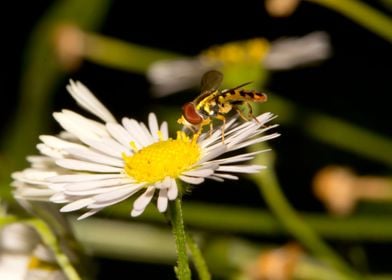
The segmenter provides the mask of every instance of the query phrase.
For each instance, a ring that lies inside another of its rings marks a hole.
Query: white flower
[[[112,115],[82,83],[71,81],[67,88],[75,100],[85,109],[99,118],[103,122],[98,122],[68,110],[54,113],[54,117],[65,131],[58,136],[40,135],[41,143],[36,146],[42,155],[27,157],[32,167],[12,174],[15,197],[19,199],[38,200],[48,200],[53,202],[66,204],[60,211],[68,212],[85,208],[89,210],[78,219],[82,219],[94,214],[106,207],[117,203],[135,195],[140,195],[133,203],[132,216],[139,216],[157,193],[157,208],[161,213],[167,209],[168,201],[177,198],[179,191],[176,180],[180,180],[193,185],[202,183],[206,178],[221,181],[225,179],[238,179],[237,173],[257,173],[265,166],[242,164],[263,151],[225,155],[230,152],[277,137],[278,133],[263,136],[264,132],[274,127],[264,125],[273,118],[272,114],[266,113],[257,117],[258,122],[254,120],[240,123],[233,118],[226,123],[224,131],[225,139],[222,144],[222,129],[217,127],[214,131],[191,137],[179,130],[175,139],[169,138],[168,124],[164,122],[159,125],[155,114],[149,113],[148,126],[133,119],[123,118],[119,124]]]
[[[332,51],[330,39],[327,33],[322,31],[315,31],[300,37],[283,37],[273,41],[269,42],[262,38],[257,38],[243,41],[231,42],[217,46],[213,46],[195,57],[161,60],[152,63],[147,72],[147,77],[152,85],[152,93],[157,97],[162,97],[197,86],[200,82],[200,79],[204,73],[210,70],[222,68],[227,61],[234,60],[238,64],[251,61],[270,71],[283,71],[302,67],[313,66],[331,57]]]

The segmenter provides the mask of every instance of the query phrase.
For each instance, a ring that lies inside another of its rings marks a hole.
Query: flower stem
[[[190,271],[188,258],[186,246],[186,236],[184,227],[182,210],[181,203],[181,197],[179,196],[176,200],[169,203],[169,215],[172,226],[172,231],[175,239],[177,254],[177,265],[175,268],[176,275],[179,280],[191,280],[191,271]]]
[[[157,61],[167,59],[176,59],[182,57],[180,54],[172,53],[168,51],[164,51],[159,49],[151,48],[135,44],[106,36],[100,34],[86,33],[86,43],[84,55],[86,59],[95,63],[100,64],[118,69],[121,69],[138,73],[143,74],[147,71],[151,64]]]
[[[333,249],[321,239],[318,235],[296,212],[291,206],[285,197],[281,190],[275,173],[273,170],[273,156],[271,151],[268,156],[265,154],[262,160],[260,156],[255,160],[264,161],[262,162],[256,162],[269,167],[259,174],[252,177],[258,186],[261,193],[269,206],[281,222],[290,232],[298,240],[318,257],[326,263],[347,275],[347,279],[358,279],[358,275],[339,255],[335,253]],[[262,150],[266,147],[263,145],[259,144],[252,147],[252,149]]]
[[[26,223],[34,227],[39,234],[43,241],[53,252],[58,263],[62,270],[69,280],[80,280],[82,279],[70,260],[63,252],[60,245],[58,240],[49,227],[46,223],[41,220],[35,219],[29,219]]]
[[[349,275],[355,275],[352,271],[341,257],[334,252],[304,221],[292,208],[280,190],[275,174],[270,170],[266,170],[258,177],[257,181],[259,188],[270,207],[275,213],[285,227],[300,241],[310,250],[316,255],[322,259],[327,263],[341,271],[345,272]]]
[[[354,0],[307,0],[307,1],[316,3],[323,6],[333,9],[375,33],[387,40],[387,41],[392,42],[392,20],[387,16],[376,10],[364,3],[360,1]]]
[[[206,263],[199,248],[197,244],[190,234],[187,234],[187,243],[188,247],[191,252],[193,261],[197,272],[199,276],[199,279],[204,280],[209,280],[211,279],[211,275],[209,271]]]

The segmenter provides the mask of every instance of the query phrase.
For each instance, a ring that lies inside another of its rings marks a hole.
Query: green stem
[[[7,216],[1,216],[0,219],[0,231],[1,229],[1,228],[13,223],[17,222],[19,221],[18,217],[10,215],[5,215]]]
[[[326,143],[336,146],[340,148],[368,158],[370,159],[377,160],[390,166],[392,166],[392,148],[391,150],[392,141],[373,132],[344,121],[334,117],[316,113],[313,113],[303,122],[303,129],[314,138]],[[324,128],[328,128],[329,131],[333,131],[335,133],[326,133]],[[357,140],[361,138],[361,142]]]
[[[153,264],[159,264],[170,265],[176,258],[176,253],[174,249],[174,243],[172,235],[168,229],[157,225],[135,222],[130,223],[125,220],[116,220],[91,217],[82,222],[76,221],[76,217],[72,217],[73,226],[80,241],[93,256],[130,261],[145,262]],[[211,271],[215,278],[224,279],[228,279],[235,271],[243,269],[248,264],[253,261],[261,254],[266,251],[277,246],[273,244],[260,244],[228,235],[226,233],[222,235],[208,235],[208,240],[203,247],[203,251],[208,262]],[[300,259],[295,268],[293,279],[298,279],[339,280],[348,278],[339,272],[319,262],[311,256],[306,255],[305,257]],[[380,276],[376,275],[367,275],[367,280],[381,280],[392,279],[391,275]],[[199,238],[203,243],[203,234]]]
[[[187,234],[187,244],[190,251],[192,255],[192,257],[195,267],[200,279],[203,280],[209,280],[211,279],[211,275],[209,271],[206,263],[198,246],[190,234]]]
[[[291,206],[281,191],[277,178],[273,170],[272,157],[268,159],[268,156],[264,155],[264,159],[270,164],[266,164],[269,168],[263,171],[259,174],[253,177],[258,186],[260,191],[271,209],[279,219],[282,224],[288,229],[291,234],[318,257],[333,267],[347,274],[348,279],[359,276],[346,264],[346,262],[338,255],[318,236],[314,230],[309,227],[306,223],[295,211]],[[259,147],[262,145],[258,145],[257,149],[264,148],[266,147]]]
[[[312,137],[322,142],[326,143],[367,158],[381,162],[392,167],[392,149],[390,149],[392,142],[389,138],[370,130],[360,126],[335,117],[313,111],[305,107],[299,106],[276,94],[272,94],[273,97],[269,99],[268,103],[263,108],[268,111],[273,112],[279,116],[279,123],[289,125],[297,126],[300,124],[299,128]],[[335,133],[326,133],[326,127]],[[261,108],[255,107],[255,112]],[[356,140],[361,138],[361,142]]]
[[[47,224],[40,220],[36,219],[30,219],[26,223],[34,227],[39,234],[43,241],[53,252],[58,263],[69,280],[81,280],[81,278],[69,259],[63,252],[59,243],[56,237],[51,230]]]
[[[337,11],[373,32],[377,34],[387,40],[392,42],[392,20],[387,16],[374,9],[366,4],[359,1],[353,0],[307,0]]]
[[[86,59],[98,64],[102,64],[108,66],[119,69],[136,72],[141,74],[145,74],[151,64],[157,61],[167,59],[177,59],[181,57],[179,54],[172,53],[167,51],[163,51],[158,49],[150,48],[112,38],[98,34],[93,34],[87,34],[86,45],[84,54]]]
[[[216,205],[208,203],[203,203],[187,202],[183,207],[184,216],[189,226],[200,229],[229,232],[244,234],[271,236],[286,236],[287,233],[285,229],[269,211],[241,207],[237,207],[232,205]],[[357,215],[344,218],[342,217],[333,217],[322,214],[304,213],[299,213],[303,220],[318,234],[325,238],[339,240],[383,242],[388,242],[392,240],[392,226],[390,219],[391,208],[385,209],[386,205],[383,207],[384,215]],[[115,217],[124,219],[129,217],[129,207],[128,203],[121,203],[103,211]],[[165,219],[152,207],[148,207],[139,219],[144,221],[164,223]]]
[[[191,280],[191,272],[189,266],[187,251],[186,246],[186,236],[184,227],[182,210],[181,203],[181,197],[178,197],[176,200],[169,203],[169,215],[172,226],[172,230],[175,240],[178,260],[177,258],[177,266],[175,269],[178,280]]]

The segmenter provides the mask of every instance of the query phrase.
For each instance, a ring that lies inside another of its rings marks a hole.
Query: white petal
[[[105,165],[92,163],[78,160],[70,159],[58,159],[60,160],[56,160],[56,164],[61,167],[73,170],[85,171],[98,172],[119,173],[124,169],[115,167]]]
[[[14,195],[18,198],[22,199],[41,200],[46,200],[51,196],[53,195],[54,191],[50,189],[45,188],[43,189],[31,188],[25,187],[21,187],[23,188],[19,188]]]
[[[65,194],[61,192],[58,192],[54,194],[49,198],[49,201],[57,203],[68,203],[69,201],[69,197],[65,195]]]
[[[164,184],[163,186],[162,181],[158,182],[156,182],[154,186],[155,186],[156,189],[159,189],[164,188]]]
[[[36,145],[36,147],[39,151],[42,154],[47,156],[51,158],[58,159],[63,158],[65,153],[58,150],[52,148],[42,143],[40,143]]]
[[[70,110],[64,109],[61,112],[69,121],[71,123],[75,126],[78,126],[78,128],[88,131],[97,136],[102,137],[108,137],[109,135],[104,124],[101,123],[83,116]]]
[[[123,178],[127,178],[127,176],[123,174],[69,174],[67,175],[61,175],[48,178],[47,179],[48,182],[56,183],[65,182],[79,182],[92,181],[96,181],[108,179]]]
[[[214,177],[225,178],[223,179],[237,180],[240,178],[236,176],[231,174],[220,173],[216,173],[215,172]]]
[[[77,220],[81,220],[91,216],[102,210],[104,208],[96,208],[98,209],[94,209],[87,212],[77,218]]]
[[[59,210],[62,212],[69,212],[78,210],[85,207],[94,202],[95,201],[91,198],[83,198],[85,199],[80,199],[72,202],[64,206]]]
[[[248,128],[250,129],[240,131],[231,137],[229,138],[228,136],[227,139],[226,138],[225,143],[230,151],[233,150],[235,150],[236,145],[238,145],[249,139],[251,139],[259,133],[256,129],[252,128]]]
[[[140,147],[148,146],[154,142],[154,140],[151,135],[144,130],[137,121],[136,121],[132,119],[124,118],[123,117],[122,122],[124,126],[127,130],[135,139],[136,144],[140,145]]]
[[[254,158],[254,155],[256,155],[260,153],[268,151],[269,150],[262,150],[258,151],[249,153],[242,154],[230,157],[213,160],[206,162],[202,163],[201,166],[203,166],[205,168],[212,164],[215,165],[221,164],[225,164],[239,162],[246,161],[250,160]],[[215,169],[217,168],[212,168],[211,166],[211,169]]]
[[[114,139],[116,140],[127,149],[130,147],[130,142],[135,140],[131,135],[124,127],[119,124],[115,123],[109,123],[107,124],[106,125],[107,129]]]
[[[15,172],[11,174],[11,177],[15,180],[31,184],[40,185],[46,185],[46,179],[50,177],[58,175],[58,173],[53,171],[45,171],[33,169],[26,169],[20,172]]]
[[[125,186],[121,189],[117,189],[108,193],[100,194],[93,197],[95,199],[96,203],[94,203],[95,205],[104,204],[108,203],[108,205],[121,201],[127,198],[132,195],[140,189],[143,185],[144,184],[139,184],[137,185],[133,185]]]
[[[260,124],[260,126],[262,126],[266,123],[276,118],[278,116],[271,114],[273,113],[268,112],[266,113],[264,113],[256,117],[257,119]]]
[[[86,190],[98,188],[109,187],[114,187],[127,184],[133,183],[132,181],[127,178],[116,178],[114,179],[110,179],[95,181],[79,182],[67,184],[65,185],[64,190],[65,192],[69,191]]]
[[[98,188],[75,189],[71,190],[66,190],[64,193],[69,196],[86,197],[93,196],[101,194],[103,194],[123,189],[125,185],[121,185],[117,186],[114,186]],[[94,202],[93,205],[100,204],[95,202]]]
[[[175,200],[177,198],[178,194],[178,189],[177,184],[175,179],[172,179],[171,187],[168,190],[168,191],[167,195],[169,200]]]
[[[49,188],[57,192],[62,192],[64,191],[64,187],[67,185],[64,183],[54,183],[56,184],[50,183],[52,184],[48,184],[48,188]]]
[[[203,155],[201,159],[200,158],[199,163],[202,163],[210,160],[211,159],[215,158],[227,152],[227,147],[225,146],[220,145],[216,147],[215,148],[208,151],[207,152],[207,153]]]
[[[160,128],[160,132],[161,130],[163,140],[167,140],[169,136],[168,137],[169,133],[168,128],[168,124],[165,120],[161,125]]]
[[[74,143],[78,143],[80,142],[79,139],[72,134],[66,131],[61,131],[57,134],[57,138],[58,137],[61,139]]]
[[[133,209],[141,210],[146,208],[146,207],[150,202],[153,196],[155,191],[155,187],[153,186],[149,186],[145,192],[136,199],[133,205]]]
[[[27,156],[27,161],[32,164],[36,164],[36,163],[44,165],[52,165],[53,163],[53,159],[49,157],[44,156],[40,156],[36,155],[34,156]]]
[[[157,207],[159,211],[160,212],[162,213],[166,211],[168,204],[168,198],[167,189],[163,188],[164,189],[160,189],[158,198],[157,203]]]
[[[217,127],[214,132],[210,135],[210,132],[203,133],[199,138],[200,145],[204,148],[208,146],[215,145],[222,145],[222,131],[221,127]],[[228,129],[235,123],[236,119],[237,118],[233,118],[225,124],[225,136],[229,136],[232,132],[233,131]]]
[[[148,117],[148,119],[149,129],[152,136],[155,140],[157,140],[159,139],[158,134],[158,129],[159,131],[158,124],[158,123],[156,115],[154,113],[150,113]]]
[[[183,175],[179,176],[180,179],[185,182],[191,184],[199,184],[203,182],[204,182],[204,178],[196,177],[191,177]]]
[[[82,145],[66,141],[64,140],[54,136],[48,135],[41,135],[40,134],[39,139],[48,146],[52,148],[58,149],[62,149],[70,147],[79,147]]]
[[[106,122],[116,122],[115,118],[112,115],[109,111],[91,92],[88,88],[78,81],[74,82],[75,81],[70,80],[70,84],[66,87],[69,92],[81,107],[87,110],[101,119]]]
[[[131,214],[132,217],[136,217],[141,215],[144,211],[145,209],[138,210],[136,209],[132,209]]]
[[[172,178],[170,176],[166,176],[162,182],[163,186],[163,188],[167,188],[167,189],[171,187],[172,182]]]
[[[196,170],[191,170],[181,173],[184,175],[190,176],[193,177],[207,177],[214,173],[215,172],[211,169],[194,169]]]
[[[214,176],[209,176],[208,179],[210,179],[220,182],[224,182],[224,179],[221,178],[217,176],[212,175]]]
[[[140,128],[141,128],[143,132],[144,133],[140,135],[144,135],[142,136],[147,138],[146,139],[145,144],[147,140],[148,141],[156,142],[156,141],[153,136],[152,136],[150,131],[147,126],[143,122],[139,122]]]
[[[266,167],[258,165],[231,165],[227,166],[223,165],[218,168],[217,171],[229,172],[244,173],[254,173],[258,172],[262,169]]]
[[[75,135],[78,139],[82,139],[87,138],[87,139],[97,137],[96,135],[84,130],[79,127],[71,120],[65,115],[62,113],[56,112],[52,114],[55,119],[61,126],[63,128],[67,131],[73,135]]]
[[[32,168],[36,169],[45,170],[52,169],[56,169],[56,167],[54,159],[50,157],[46,156],[29,156],[28,155],[27,160],[31,165]]]
[[[129,148],[125,148],[124,146],[120,144],[116,141],[111,138],[105,138],[103,139],[94,140],[92,139],[82,139],[84,143],[97,150],[106,154],[114,157],[121,158],[122,153],[126,153],[130,151],[130,146]]]
[[[76,158],[106,165],[109,165],[117,167],[123,167],[124,163],[121,159],[115,158],[96,152],[91,149],[84,147],[74,147],[72,148],[67,148],[66,151],[71,155]]]

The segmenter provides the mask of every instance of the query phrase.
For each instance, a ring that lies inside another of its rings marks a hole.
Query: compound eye
[[[189,102],[185,104],[184,104],[182,108],[182,112],[184,117],[189,123],[193,125],[197,125],[201,123],[203,120],[196,110],[196,109],[193,103]]]

